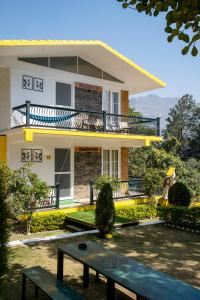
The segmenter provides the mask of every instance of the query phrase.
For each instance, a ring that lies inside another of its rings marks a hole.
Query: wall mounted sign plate
[[[21,152],[21,162],[31,162],[32,160],[32,150],[30,149],[22,149]]]
[[[42,149],[33,149],[32,152],[32,162],[42,162]]]
[[[25,75],[23,75],[22,78],[22,88],[25,89],[32,90],[33,88],[33,77]]]
[[[43,92],[43,79],[37,78],[34,77],[34,79],[33,90],[36,91]]]

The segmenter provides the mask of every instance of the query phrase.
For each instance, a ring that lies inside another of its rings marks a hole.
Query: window
[[[111,75],[110,74],[103,71],[103,79],[111,81],[120,82],[118,83],[123,83],[123,82]]]
[[[50,60],[50,67],[52,68],[61,70],[70,72],[77,73],[77,57],[75,56],[73,57],[51,57]]]
[[[78,73],[81,74],[94,77],[101,78],[102,78],[102,70],[95,66],[84,60],[79,57],[78,60]]]
[[[119,154],[118,150],[103,150],[103,175],[105,175],[113,177],[117,179],[119,178]]]
[[[105,72],[101,69],[81,58],[76,56],[68,56],[64,57],[18,57],[18,60],[34,64],[48,67],[56,69],[80,74],[98,78],[116,82],[123,83],[123,82],[106,72]]]
[[[60,184],[60,197],[62,198],[69,197],[71,194],[70,190],[71,186],[71,162],[70,164],[71,158],[70,149],[57,148],[56,150],[55,148],[55,185],[58,184]]]
[[[25,58],[18,58],[19,60],[30,63],[34,64],[48,67],[48,57],[33,57],[31,58],[27,57]]]
[[[103,94],[103,110],[104,110],[109,113],[114,114],[119,114],[120,110],[119,109],[119,93],[117,92],[104,91]]]
[[[56,82],[56,105],[65,106],[71,107],[71,84],[68,84],[60,82]]]

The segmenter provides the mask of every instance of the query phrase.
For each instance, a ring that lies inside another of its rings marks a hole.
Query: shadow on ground
[[[95,240],[120,253],[145,264],[163,272],[165,272],[194,286],[200,289],[200,237],[196,234],[175,229],[167,228],[161,225],[148,225],[150,226],[133,227],[125,228],[118,231],[113,239],[109,240],[100,240],[91,235],[66,239],[61,241],[68,243],[76,241]],[[16,300],[20,299],[21,291],[21,273],[24,267],[29,267],[39,265],[45,268],[56,276],[57,254],[57,245],[61,242],[60,240],[52,242],[35,244],[16,248],[12,248],[11,261],[7,279],[2,286],[3,294],[2,300]],[[80,292],[86,299],[91,300],[97,299],[102,300],[106,299],[106,288],[105,279],[102,277],[99,283],[95,283],[95,274],[91,271],[91,283],[89,289],[82,290],[82,268],[81,264],[69,258],[65,257],[65,276],[64,280],[70,285]],[[133,295],[129,294],[125,295],[124,290],[120,288],[122,292],[118,292],[117,299],[130,299],[129,295],[133,300]],[[34,299],[34,290],[30,283],[27,289],[27,299]],[[40,299],[47,299],[44,295],[40,294]]]

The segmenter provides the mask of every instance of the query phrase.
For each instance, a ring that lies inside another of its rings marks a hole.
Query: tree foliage
[[[113,225],[114,223],[115,211],[113,199],[113,193],[112,188],[110,183],[105,183],[102,187],[97,199],[95,213],[95,220],[97,228],[99,229],[100,235],[104,237],[107,234],[112,232]]]
[[[10,189],[10,177],[11,173],[8,167],[0,162],[0,281],[1,281],[7,269],[8,263],[8,248],[5,243],[7,243],[9,238],[10,228],[8,221],[9,216],[9,212],[7,204],[7,199],[9,195]]]
[[[198,139],[200,132],[200,108],[199,104],[197,104],[192,95],[187,94],[182,97],[174,107],[170,109],[169,116],[167,119],[167,125],[165,130],[164,135],[168,142],[173,140],[171,139],[176,139],[176,148],[177,154],[179,154],[183,159],[187,159],[191,156],[198,158],[200,149],[200,144]]]
[[[180,157],[167,152],[160,147],[150,146],[152,147],[145,147],[133,149],[133,147],[129,152],[129,175],[133,177],[140,177],[144,178],[146,173],[147,173],[153,169],[158,175],[164,179],[169,168],[169,167],[174,166],[176,169],[177,180],[182,182],[186,184],[190,189],[193,196],[200,196],[200,184],[199,186],[200,178],[200,173],[197,168],[193,168],[192,162],[188,161],[182,161]],[[159,187],[162,188],[162,185]]]
[[[131,8],[135,10],[140,13],[144,13],[149,16],[157,17],[159,14],[164,13],[166,21],[165,31],[168,35],[167,42],[172,42],[176,38],[185,43],[185,45],[182,50],[183,55],[187,54],[191,50],[191,55],[195,56],[198,54],[197,43],[200,39],[200,0],[116,0],[122,3],[122,8]]]

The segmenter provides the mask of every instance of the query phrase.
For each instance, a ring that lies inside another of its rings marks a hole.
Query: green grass
[[[68,216],[78,220],[93,224],[95,224],[95,211],[93,210],[88,210],[90,211],[76,212],[68,214]],[[116,214],[115,219],[115,224],[123,224],[131,222],[131,220],[127,218],[123,217],[120,216]]]

